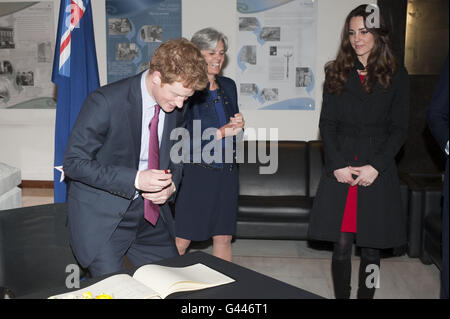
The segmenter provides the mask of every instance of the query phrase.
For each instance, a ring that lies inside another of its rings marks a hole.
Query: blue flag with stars
[[[92,18],[91,0],[61,0],[52,75],[52,80],[57,87],[57,103],[55,129],[54,170],[54,202],[65,202],[67,197],[62,164],[66,146],[69,135],[84,101],[88,94],[99,87],[99,79]]]

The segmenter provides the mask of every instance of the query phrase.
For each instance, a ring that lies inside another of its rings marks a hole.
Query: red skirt
[[[343,221],[341,227],[341,232],[356,233],[357,229],[357,185],[353,186],[349,186],[344,214]],[[355,155],[355,160],[357,159]]]
[[[341,228],[341,232],[345,232],[356,233],[357,209],[357,185],[353,186],[349,186],[346,204],[344,214],[343,220]]]

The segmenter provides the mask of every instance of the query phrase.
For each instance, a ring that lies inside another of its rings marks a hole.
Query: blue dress
[[[197,241],[206,240],[216,235],[234,235],[236,231],[236,221],[238,206],[238,169],[234,156],[231,163],[225,162],[225,139],[222,139],[222,155],[221,160],[207,163],[202,156],[201,161],[195,161],[193,154],[197,151],[191,148],[191,159],[190,163],[184,163],[182,180],[175,205],[175,221],[176,237]],[[229,118],[239,111],[237,105],[235,81],[221,77],[218,81],[220,88],[214,91],[208,89],[201,94],[195,95],[188,110],[187,127],[193,138],[193,120],[201,120],[202,134],[205,129],[212,128],[218,128],[226,124]],[[212,141],[202,141],[201,148],[202,149]],[[233,144],[233,151],[236,149]]]

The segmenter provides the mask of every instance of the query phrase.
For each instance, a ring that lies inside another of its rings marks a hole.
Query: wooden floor
[[[53,193],[53,189],[45,188],[22,188],[22,206],[25,207],[53,203],[54,201]]]
[[[248,240],[238,239],[233,242],[233,262],[256,271],[327,298],[334,298],[333,288],[330,269],[331,261],[331,251],[315,250],[307,247],[306,242],[300,241],[266,240]],[[375,295],[375,299],[435,299],[439,298],[440,275],[439,270],[433,265],[423,265],[418,258],[400,257],[382,259],[380,271],[380,286]],[[29,206],[53,203],[53,190],[42,188],[26,188],[22,190],[23,206]],[[357,287],[357,271],[359,263],[359,258],[355,256],[352,260],[352,287]],[[192,250],[202,250],[212,254],[211,246],[207,243],[202,245],[194,244]],[[352,298],[355,298],[356,290],[352,289]]]

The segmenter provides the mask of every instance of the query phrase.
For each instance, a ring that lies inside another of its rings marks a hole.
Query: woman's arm
[[[338,119],[337,112],[339,111],[337,106],[336,99],[340,97],[336,95],[330,95],[324,89],[322,107],[319,124],[320,131],[323,141],[325,160],[325,167],[329,175],[338,169],[345,168],[349,165],[345,160],[340,151],[337,136],[337,131]]]
[[[390,110],[389,119],[389,135],[385,143],[383,143],[375,153],[373,158],[369,160],[369,164],[372,166],[381,174],[391,165],[400,149],[407,139],[408,131],[409,98],[409,79],[407,71],[402,67],[398,72],[397,76],[393,78],[392,87],[396,90]]]

